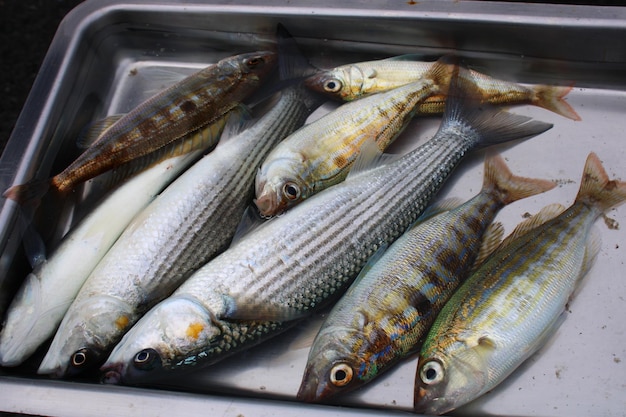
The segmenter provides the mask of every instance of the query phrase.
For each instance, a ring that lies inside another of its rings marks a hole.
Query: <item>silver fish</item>
[[[529,121],[527,117],[481,110],[462,101],[453,101],[439,131],[432,140],[401,158],[378,167],[353,173],[346,181],[328,189],[248,234],[229,249],[197,271],[168,298],[153,308],[129,331],[115,348],[102,369],[113,376],[113,380],[127,381],[131,369],[138,370],[184,368],[186,357],[198,357],[221,337],[220,322],[231,320],[267,320],[296,322],[337,298],[374,253],[382,246],[390,243],[402,234],[418,217],[465,154],[474,149],[514,139],[531,137],[550,128],[550,124]],[[219,360],[204,354],[205,362]],[[257,342],[251,337],[247,345]],[[454,83],[450,88],[462,88]]]
[[[49,257],[37,265],[26,278],[7,311],[0,338],[0,364],[4,366],[17,366],[35,351],[39,345],[52,336],[79,290],[91,272],[136,215],[144,208],[170,183],[182,172],[200,158],[202,153],[213,146],[221,134],[225,123],[224,118],[208,127],[199,130],[183,141],[162,151],[155,165],[144,170],[122,183],[106,197],[77,225],[73,228]]]
[[[114,346],[128,328],[152,305],[169,294],[196,269],[228,246],[253,195],[254,176],[264,157],[276,143],[305,122],[308,116],[321,101],[308,95],[301,86],[282,91],[280,100],[262,119],[236,137],[223,141],[215,150],[193,166],[162,193],[157,200],[139,215],[88,279],[63,321],[38,372],[60,376],[78,371],[95,363]]]
[[[367,383],[419,348],[419,344],[445,302],[468,275],[472,266],[477,259],[485,236],[487,247],[494,247],[494,241],[498,244],[502,233],[485,234],[497,213],[508,203],[552,189],[555,182],[513,176],[501,157],[492,157],[485,161],[485,178],[481,192],[463,205],[420,222],[397,240],[369,267],[365,269],[327,316],[313,343],[298,394],[299,399],[309,402],[325,401],[341,393],[353,390]],[[493,229],[501,232],[502,227]]]
[[[592,153],[587,159],[578,195],[570,208],[554,217],[559,212],[549,209],[552,218],[542,223],[544,214],[521,225],[458,290],[448,301],[433,325],[421,349],[415,387],[415,412],[439,415],[454,409],[493,389],[549,339],[561,322],[560,317],[575,290],[599,251],[599,240],[591,230],[596,219],[610,208],[626,200],[626,182],[610,180],[596,155]]]

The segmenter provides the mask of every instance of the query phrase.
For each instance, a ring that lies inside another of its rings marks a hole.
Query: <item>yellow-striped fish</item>
[[[441,414],[461,406],[492,389],[546,342],[560,324],[559,318],[581,279],[589,268],[599,249],[599,240],[591,229],[597,217],[612,207],[626,200],[626,183],[609,179],[597,156],[592,153],[587,159],[579,192],[573,205],[558,215],[553,210],[519,226],[503,244],[459,289],[446,304],[430,330],[421,350],[415,385],[415,412],[429,414]],[[550,218],[542,223],[544,216]]]
[[[339,66],[319,73],[308,78],[305,82],[309,88],[342,101],[350,101],[376,93],[383,92],[420,79],[432,68],[433,62],[418,61],[416,55],[404,55],[387,59],[363,62]],[[571,89],[571,86],[534,85],[528,86],[494,78],[472,70],[468,74],[477,85],[484,101],[494,104],[532,104],[549,110],[573,120],[580,120],[580,115],[563,99]],[[445,95],[437,95],[428,99],[418,107],[417,114],[439,114],[443,112],[445,101]]]

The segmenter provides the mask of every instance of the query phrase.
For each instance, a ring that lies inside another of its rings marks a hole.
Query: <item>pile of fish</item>
[[[504,205],[553,189],[554,181],[515,176],[498,154],[486,157],[482,190],[469,201],[434,201],[461,161],[474,150],[537,136],[554,126],[502,110],[498,105],[534,104],[576,121],[581,119],[564,100],[571,87],[518,85],[463,68],[451,56],[424,63],[409,55],[321,70],[311,67],[285,29],[279,26],[276,51],[257,51],[226,58],[188,77],[151,98],[126,115],[111,117],[92,128],[93,144],[66,169],[53,177],[11,187],[4,196],[27,206],[49,191],[63,196],[82,182],[112,169],[127,169],[129,175],[104,197],[100,204],[68,232],[59,246],[47,257],[39,256],[5,316],[0,333],[0,365],[18,366],[53,338],[37,372],[59,378],[91,373],[104,383],[145,384],[156,378],[211,364],[270,339],[326,308],[328,313],[312,344],[297,399],[322,403],[369,383],[405,358],[420,354],[415,380],[415,412],[441,414],[469,402],[495,387],[553,335],[565,306],[598,253],[601,244],[592,227],[597,217],[626,200],[626,183],[609,179],[597,156],[592,151],[583,170],[580,190],[572,207],[550,206],[523,222],[505,239],[502,225],[494,220]],[[383,153],[416,117],[443,114],[439,129],[432,138],[400,156]],[[308,117],[330,97],[343,104],[307,125]],[[249,98],[262,86],[269,96],[250,108]]]

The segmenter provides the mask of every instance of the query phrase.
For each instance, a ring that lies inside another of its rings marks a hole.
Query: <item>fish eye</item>
[[[324,90],[328,92],[335,93],[340,91],[342,87],[342,83],[339,80],[335,79],[330,79],[325,82],[323,86]]]
[[[292,182],[287,182],[283,187],[283,192],[284,196],[288,198],[290,200],[294,200],[300,197],[301,191],[300,192],[300,187],[296,184]]]
[[[254,57],[247,60],[246,59],[245,65],[250,68],[253,68],[258,66],[264,63],[264,62],[263,58],[259,57]]]
[[[77,367],[81,367],[85,365],[88,361],[89,357],[89,353],[88,349],[84,348],[81,348],[73,354],[71,358],[71,362],[72,366]]]
[[[337,387],[341,387],[345,386],[351,382],[353,375],[353,370],[348,364],[340,363],[333,366],[330,373],[330,381],[333,385]]]
[[[153,349],[144,349],[137,353],[133,359],[133,363],[136,368],[143,370],[149,370],[154,368],[157,362],[156,361],[161,358],[158,353]]]
[[[443,380],[444,374],[443,367],[440,362],[433,360],[426,362],[421,368],[420,371],[420,377],[423,383],[427,385],[430,385],[438,383]]]

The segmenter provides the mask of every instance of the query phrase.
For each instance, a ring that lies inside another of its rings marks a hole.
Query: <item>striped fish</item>
[[[299,399],[309,402],[325,401],[339,394],[355,389],[372,380],[402,359],[415,352],[439,311],[451,294],[466,277],[479,254],[481,242],[492,248],[500,242],[502,227],[493,227],[498,233],[486,234],[495,216],[507,204],[548,190],[556,186],[553,182],[513,176],[501,157],[493,157],[486,160],[483,188],[479,194],[461,206],[427,219],[415,226],[390,246],[370,268],[366,267],[348,291],[333,308],[324,322],[313,344],[298,395]]]
[[[226,249],[234,236],[242,216],[252,199],[255,174],[267,153],[283,138],[304,124],[308,116],[322,101],[300,85],[284,89],[277,103],[252,126],[235,136],[221,141],[215,149],[196,163],[162,192],[159,197],[137,216],[90,275],[65,316],[38,371],[58,377],[76,374],[101,363],[120,338],[147,309],[167,296],[195,270]],[[291,72],[301,70],[285,61]],[[287,77],[301,77],[300,71]]]
[[[626,201],[626,183],[609,179],[597,156],[592,153],[587,159],[579,191],[575,201],[566,211],[550,209],[520,226],[450,298],[433,325],[421,349],[415,387],[415,409],[416,413],[441,414],[454,409],[489,391],[501,382],[527,358],[540,348],[554,332],[560,323],[559,317],[599,250],[599,240],[591,229],[596,219],[612,207]]]

